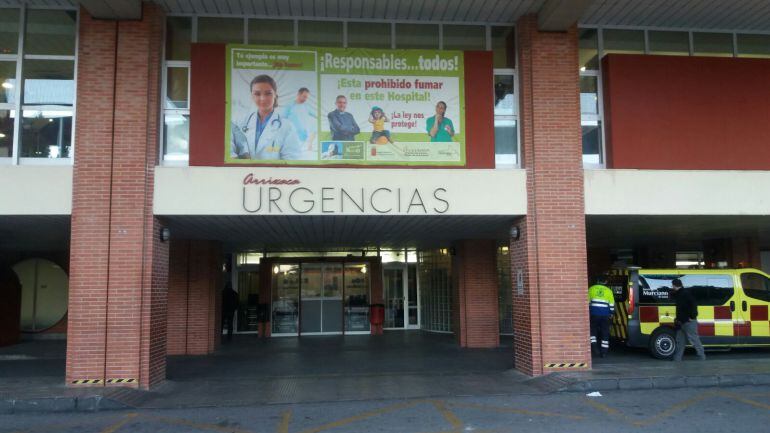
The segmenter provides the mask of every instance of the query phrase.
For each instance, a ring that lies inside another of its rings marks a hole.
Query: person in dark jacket
[[[697,304],[695,299],[691,293],[684,288],[680,279],[674,279],[672,282],[672,293],[676,302],[676,317],[674,322],[676,331],[676,349],[674,355],[674,361],[681,361],[685,347],[688,341],[695,349],[700,360],[705,360],[705,354],[702,344],[698,335],[697,322]]]
[[[233,323],[235,311],[238,309],[239,301],[237,292],[233,290],[230,282],[227,282],[222,292],[222,328],[227,330],[227,339],[229,342],[232,338],[233,330]]]
[[[337,108],[328,114],[329,127],[332,134],[332,140],[347,141],[351,141],[355,140],[355,136],[360,133],[360,129],[352,115],[346,111],[347,105],[347,98],[343,95],[338,95],[335,101],[335,104]]]

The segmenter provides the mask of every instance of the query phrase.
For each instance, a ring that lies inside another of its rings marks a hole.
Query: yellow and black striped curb
[[[112,379],[107,379],[106,383],[111,384],[130,384],[137,383],[137,379],[133,378],[110,378]]]
[[[98,384],[102,384],[104,380],[100,379],[80,379],[78,380],[73,380],[71,383],[75,385],[79,385]]]
[[[545,364],[545,368],[585,368],[587,367],[587,363],[547,363],[549,364]]]

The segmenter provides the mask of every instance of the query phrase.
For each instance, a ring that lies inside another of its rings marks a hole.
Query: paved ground
[[[160,432],[306,433],[411,432],[421,433],[440,432],[535,432],[566,431],[578,433],[641,431],[646,432],[767,432],[770,419],[770,386],[758,387],[691,389],[605,392],[602,397],[590,398],[581,393],[563,393],[546,395],[466,397],[438,399],[406,399],[381,401],[320,403],[164,410],[105,411],[93,413],[31,414],[0,415],[0,432],[54,433],[65,432],[89,433]]]
[[[762,349],[710,352],[708,362],[687,361],[682,363],[655,360],[643,351],[615,349],[609,358],[596,360],[592,372],[563,373],[532,379],[513,370],[512,351],[509,340],[503,341],[503,347],[491,350],[459,349],[451,336],[416,332],[393,332],[381,337],[359,336],[258,339],[251,335],[239,336],[210,356],[176,356],[168,358],[167,381],[149,392],[120,388],[67,388],[63,385],[65,342],[35,342],[0,349],[0,413],[18,412],[30,407],[40,411],[61,410],[92,410],[95,404],[101,409],[117,406],[146,409],[161,409],[315,403],[339,401],[363,401],[409,399],[450,399],[464,396],[489,397],[508,395],[542,395],[560,390],[580,391],[593,390],[662,388],[666,387],[770,385],[770,350]],[[686,359],[695,358],[688,352]]]

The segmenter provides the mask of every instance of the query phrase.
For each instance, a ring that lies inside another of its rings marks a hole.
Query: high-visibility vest
[[[590,287],[588,291],[589,310],[590,315],[601,316],[611,316],[614,312],[614,296],[611,289],[603,285],[598,284]]]

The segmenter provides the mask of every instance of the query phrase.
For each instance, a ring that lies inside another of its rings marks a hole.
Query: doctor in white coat
[[[301,144],[294,126],[276,110],[278,97],[276,81],[268,75],[258,75],[250,82],[251,98],[257,109],[231,125],[231,158],[261,160],[293,160],[300,159],[302,154]]]

